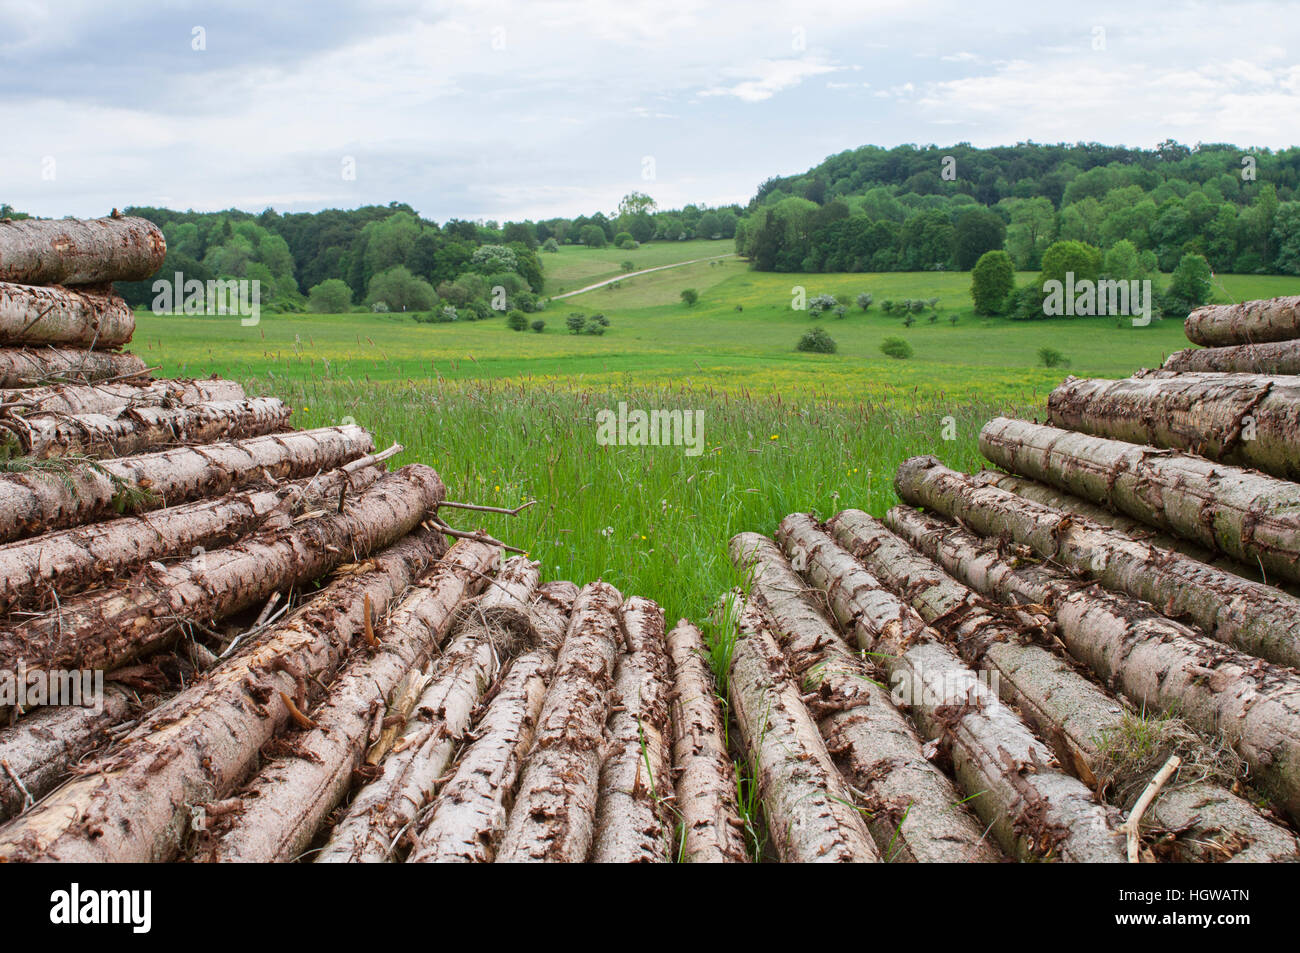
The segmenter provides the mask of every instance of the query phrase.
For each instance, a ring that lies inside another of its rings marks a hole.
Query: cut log
[[[313,477],[264,489],[232,492],[217,498],[160,510],[142,517],[125,517],[0,545],[0,611],[18,606],[50,608],[59,598],[125,575],[153,560],[231,544],[262,526],[277,513],[298,513],[322,504],[336,507],[341,492],[359,493],[380,477],[382,470],[374,465],[375,455],[368,455],[340,468]]]
[[[27,413],[58,413],[71,415],[94,414],[111,414],[123,407],[175,407],[214,401],[236,401],[246,399],[245,391],[237,382],[216,378],[206,379],[167,379],[145,383],[105,382],[89,384],[65,384],[34,388],[7,389],[0,392],[0,404]]]
[[[680,862],[695,863],[747,862],[748,858],[742,834],[743,826],[736,804],[737,781],[735,768],[727,752],[726,733],[700,630],[685,620],[680,620],[666,638],[673,671],[672,715],[676,805],[681,818],[681,842],[677,855]]]
[[[1096,503],[1106,503],[1137,519],[1244,562],[1259,565],[1264,572],[1300,582],[1300,485],[1245,469],[1212,462],[1200,457],[1116,441],[1007,418],[995,418],[985,425],[980,436],[980,451],[1001,468],[1045,482]]]
[[[104,687],[101,707],[56,707],[41,709],[0,731],[0,764],[7,766],[0,769],[0,821],[22,811],[30,798],[38,800],[60,783],[75,763],[108,740],[105,731],[127,718],[134,704],[132,695],[120,687],[110,684]],[[21,789],[15,779],[22,781]]]
[[[1074,862],[1124,862],[1124,852],[1116,815],[1095,801],[1085,784],[1056,767],[1051,749],[1037,740],[1026,726],[913,610],[888,591],[806,515],[792,515],[782,522],[777,536],[795,568],[826,593],[836,618],[853,632],[861,650],[875,653],[923,735],[946,747],[959,783],[972,797],[971,805],[1008,852],[1022,858],[1058,859]]]
[[[905,599],[924,621],[943,633],[968,664],[996,674],[996,688],[1004,702],[1015,707],[1033,730],[1050,743],[1063,765],[1092,788],[1097,786],[1093,768],[1099,757],[1099,733],[1121,721],[1126,708],[1044,646],[1030,643],[1038,620],[1013,616],[947,574],[866,513],[848,509],[836,515],[828,524],[827,531],[891,591]]]
[[[739,634],[733,650],[728,684],[731,706],[763,805],[769,835],[779,858],[786,863],[875,863],[882,859],[854,803],[847,785],[835,767],[812,718],[801,701],[797,684],[772,634],[772,623],[757,605],[747,601],[739,618]]]
[[[548,647],[541,647],[515,658],[474,732],[476,739],[461,759],[452,778],[442,788],[406,862],[427,863],[486,863],[494,860],[525,759],[529,751],[555,663],[554,653]],[[533,621],[543,646],[562,645],[569,614],[578,590],[571,584],[550,584],[551,591],[539,594],[533,605]]]
[[[171,445],[196,445],[254,437],[287,430],[290,411],[278,398],[263,397],[246,400],[213,402],[174,408],[151,407],[122,408],[110,414],[76,415],[41,413],[0,418],[0,427],[9,431],[18,455],[27,455],[39,459],[70,455],[98,458],[133,455]]]
[[[59,220],[33,219],[0,221],[0,280],[35,285],[91,285],[116,281],[134,281],[148,279],[162,266],[167,250],[162,230],[144,218],[115,216],[88,220],[63,219]]]
[[[1300,374],[1300,340],[1288,340],[1268,343],[1208,348],[1190,348],[1174,352],[1163,362],[1162,369],[1177,372],[1206,372],[1290,375]]]
[[[1289,480],[1300,478],[1300,378],[1238,374],[1142,374],[1126,380],[1081,379],[1069,377],[1049,395],[1049,420],[1057,427],[1111,439],[1187,451],[1230,464],[1258,469]]]
[[[200,857],[221,862],[289,862],[302,856],[332,810],[346,794],[370,744],[377,713],[382,716],[389,698],[408,673],[424,665],[446,637],[461,602],[481,590],[486,576],[499,565],[501,548],[477,541],[459,541],[420,584],[405,596],[377,635],[381,642],[374,654],[356,656],[330,686],[325,702],[310,715],[314,726],[292,740],[287,756],[274,760],[256,776],[241,799],[245,809],[227,817],[232,825]]]
[[[254,536],[224,549],[206,552],[180,564],[160,569],[149,566],[123,589],[74,597],[53,610],[0,631],[0,664],[7,670],[23,659],[30,670],[87,669],[110,670],[170,642],[187,623],[205,623],[265,602],[272,594],[319,579],[344,562],[355,561],[400,539],[419,525],[446,494],[442,482],[434,470],[415,463],[387,475],[335,511]]]
[[[599,580],[582,588],[574,604],[563,647],[557,660],[556,673],[543,704],[534,741],[497,856],[497,862],[585,862],[594,839],[599,776],[615,659],[622,637],[618,612],[623,600],[617,589]]]
[[[1262,300],[1255,300],[1229,305],[1205,305],[1192,311],[1184,322],[1185,335],[1191,342],[1205,346],[1239,345],[1300,339],[1300,295]]]
[[[528,605],[539,581],[538,564],[516,556],[487,585],[486,593],[468,609],[451,643],[433,665],[431,680],[412,707],[416,715],[396,740],[392,754],[381,761],[373,745],[365,761],[382,769],[382,774],[360,790],[314,860],[329,863],[385,862],[405,854],[401,844],[420,812],[431,799],[437,783],[444,777],[469,727],[472,714],[499,669],[534,639]]]
[[[140,512],[224,493],[234,487],[268,479],[300,478],[338,467],[373,450],[370,434],[357,426],[342,426],[264,436],[194,448],[182,448],[98,462],[66,461],[36,462],[24,473],[11,469],[0,476],[0,542],[96,521],[116,512]]]
[[[1108,589],[1127,594],[1155,606],[1166,616],[1189,619],[1217,641],[1284,665],[1300,666],[1300,600],[1272,587],[1250,581],[1075,516],[1038,504],[944,467],[934,457],[917,457],[900,464],[894,484],[902,500],[957,519],[982,535],[997,537],[1004,533],[1020,545],[1027,546],[1041,558],[1055,560],[1073,572],[1096,580]]]
[[[800,679],[806,707],[818,721],[818,728],[836,765],[857,795],[856,800],[866,812],[867,826],[884,859],[890,862],[994,862],[1000,855],[986,839],[984,827],[967,809],[950,781],[926,758],[921,741],[893,700],[813,603],[806,586],[771,540],[754,533],[741,533],[731,540],[731,556],[738,568],[752,567],[751,598],[757,597],[767,609],[777,638],[795,675]]]
[[[1108,740],[1123,731],[1126,708],[1109,693],[1081,676],[1062,659],[1043,645],[1024,643],[1025,620],[1033,630],[1033,617],[1013,608],[1019,619],[1008,618],[981,595],[948,574],[877,521],[860,511],[848,510],[837,515],[827,526],[836,538],[894,591],[904,594],[926,622],[942,628],[969,661],[983,661],[996,667],[1003,699],[1016,707],[1042,737],[1050,740],[1064,764],[1075,766],[1074,773],[1096,791]],[[1153,809],[1172,838],[1167,845],[1178,860],[1225,860],[1232,856],[1231,847],[1259,843],[1260,850],[1246,853],[1244,859],[1284,859],[1288,849],[1296,859],[1294,837],[1263,817],[1248,802],[1215,783],[1195,779],[1196,768],[1183,767],[1191,782],[1181,777],[1163,789]]]
[[[135,327],[134,314],[125,301],[107,288],[93,291],[16,284],[0,281],[0,344],[8,346],[36,346],[50,344],[72,347],[112,349],[130,342]]]
[[[1155,849],[1168,854],[1176,862],[1227,863],[1293,863],[1300,859],[1300,848],[1295,835],[1281,825],[1268,820],[1248,801],[1215,784],[1200,781],[1165,789],[1143,818],[1142,827],[1150,837],[1156,839]]]
[[[1075,515],[1115,530],[1129,537],[1163,549],[1173,550],[1200,562],[1256,582],[1268,582],[1295,595],[1300,595],[1300,585],[1286,580],[1265,580],[1258,568],[1242,563],[1190,541],[1159,531],[1140,521],[1036,481],[986,468],[973,476],[981,483],[1002,489],[1037,503]]]
[[[673,861],[673,825],[669,807],[673,796],[669,704],[670,691],[663,611],[656,603],[641,597],[631,597],[620,609],[620,620],[626,648],[616,663],[607,751],[601,770],[595,838],[590,858],[594,863],[660,863]]]
[[[1300,678],[1294,672],[1221,646],[1193,629],[1162,616],[1149,605],[1094,585],[1081,586],[1077,580],[1040,566],[1024,565],[1003,557],[996,542],[982,539],[951,523],[898,506],[887,515],[886,525],[971,587],[1007,604],[1050,605],[1057,635],[1073,657],[1088,665],[1099,678],[1148,710],[1175,712],[1194,728],[1211,737],[1223,737],[1246,761],[1259,784],[1294,818],[1300,818]]]
[[[143,862],[172,860],[196,830],[206,829],[204,804],[227,798],[257,762],[259,751],[290,721],[290,709],[283,699],[297,694],[303,686],[328,681],[350,649],[369,627],[369,617],[383,615],[410,583],[438,560],[445,549],[441,535],[422,528],[334,581],[304,607],[255,638],[242,651],[222,661],[207,677],[152,711],[121,745],[81,767],[80,775],[53,792],[33,810],[0,828],[0,860],[46,860],[76,862]]]
[[[0,388],[18,388],[46,386],[65,382],[84,383],[143,377],[147,369],[145,362],[134,354],[111,351],[83,350],[51,347],[25,348],[0,347]]]

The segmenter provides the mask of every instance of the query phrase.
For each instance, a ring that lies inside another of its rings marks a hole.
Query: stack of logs
[[[540,581],[538,566],[484,533],[453,530],[442,518],[452,504],[436,471],[416,463],[391,471],[367,432],[353,425],[294,431],[287,408],[274,398],[248,398],[234,381],[150,380],[138,359],[111,349],[129,342],[132,316],[105,282],[148,277],[162,260],[163,239],[147,221],[113,218],[90,222],[0,222],[0,280],[0,316],[0,463],[0,861],[648,861],[745,859],[726,735],[700,631],[683,620],[668,634],[660,607],[607,585]]]
[[[1214,347],[1177,353],[1162,368],[1119,381],[1067,379],[1049,396],[1049,425],[998,417],[982,428],[980,450],[998,468],[967,476],[925,456],[903,462],[894,481],[902,504],[880,519],[847,509],[824,524],[805,514],[788,516],[773,540],[747,533],[732,540],[733,559],[752,574],[730,673],[731,702],[756,770],[771,840],[781,859],[810,861],[991,860],[1275,862],[1300,860],[1295,831],[1300,812],[1300,483],[1300,376],[1300,299],[1289,298],[1199,309],[1186,320],[1189,338]],[[1177,742],[1122,789],[1113,785],[1116,748],[1151,742],[1171,719],[1180,726]]]

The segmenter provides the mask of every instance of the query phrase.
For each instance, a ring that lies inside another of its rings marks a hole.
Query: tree
[[[516,331],[524,331],[528,325],[528,321],[526,316],[522,311],[516,310],[512,310],[507,314],[506,325],[509,329]]]
[[[593,248],[603,248],[607,244],[607,240],[604,230],[599,226],[594,224],[590,224],[583,227],[580,233],[580,240],[585,246]]]
[[[566,328],[573,334],[580,334],[584,328],[587,322],[586,316],[580,313],[570,313],[566,319]]]
[[[837,349],[837,344],[823,328],[819,326],[807,330],[801,337],[796,346],[797,351],[819,353],[835,353]]]
[[[976,314],[991,315],[1004,313],[1008,297],[1014,288],[1015,280],[1014,264],[1009,254],[1001,250],[993,250],[983,253],[972,270],[972,280],[971,293]]]
[[[375,276],[370,282],[367,299],[372,305],[381,302],[387,305],[390,311],[426,311],[431,309],[437,297],[431,285],[423,279],[413,275],[406,267],[398,265]]]
[[[314,313],[331,314],[343,313],[349,310],[352,302],[351,288],[340,278],[330,278],[310,289],[308,305],[310,311]]]
[[[865,312],[868,311],[872,304],[874,299],[871,293],[864,292],[857,295],[856,302],[861,309]]]
[[[907,359],[913,355],[913,350],[910,344],[903,338],[892,336],[884,339],[880,345],[880,350],[887,356],[897,359]]]
[[[1274,263],[1277,270],[1285,274],[1300,275],[1300,201],[1289,201],[1279,205],[1274,218],[1275,223],[1272,233],[1272,242],[1277,249],[1277,253]]]
[[[542,333],[546,325],[545,321],[541,319],[532,320],[531,326],[532,330],[537,333]]]
[[[688,307],[693,306],[697,303],[699,296],[698,291],[692,288],[688,288],[681,291],[680,295],[681,299]]]
[[[474,270],[480,274],[489,275],[505,271],[516,272],[519,267],[519,261],[514,251],[505,245],[485,244],[476,249],[471,258],[471,264]]]
[[[989,251],[1002,249],[1006,235],[1006,226],[1000,216],[986,209],[974,208],[961,214],[955,225],[953,240],[953,255],[957,269],[964,271],[972,269],[982,255]]]
[[[1171,275],[1170,283],[1165,293],[1162,310],[1174,314],[1186,315],[1199,306],[1208,302],[1212,292],[1212,274],[1206,259],[1198,254],[1186,254],[1181,259]]]

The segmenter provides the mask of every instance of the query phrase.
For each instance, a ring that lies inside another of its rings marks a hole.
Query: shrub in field
[[[621,263],[621,267],[624,272],[630,272],[634,271],[636,267],[634,261],[630,260],[625,260]]]
[[[1043,366],[1050,368],[1061,366],[1067,366],[1069,363],[1068,359],[1058,350],[1048,346],[1044,346],[1038,350],[1039,359]]]
[[[609,324],[607,320],[596,320],[604,317],[598,315],[588,320],[584,329],[584,333],[596,336],[603,335]]]
[[[558,253],[559,249],[559,246],[554,236],[546,239],[542,246],[542,251],[550,253]]]
[[[688,307],[696,304],[699,298],[698,290],[692,288],[688,288],[681,291],[680,295],[681,299]]]
[[[999,249],[983,254],[973,268],[971,292],[976,314],[987,315],[1004,313],[1008,299],[1014,289],[1014,264],[1009,254]]]
[[[892,313],[896,304],[891,300],[887,299],[882,302],[881,307],[885,313]]]
[[[827,294],[819,294],[809,300],[807,308],[810,317],[816,317],[827,311],[834,309],[838,305],[838,301],[833,295]]]
[[[448,323],[457,321],[459,318],[459,313],[457,308],[451,305],[448,305],[439,310],[437,319],[439,323]]]
[[[803,334],[796,347],[798,351],[821,353],[835,353],[838,345],[822,327],[818,326],[810,329]]]
[[[847,312],[847,307],[843,305],[836,305],[832,310],[832,312],[837,319],[845,319]]]
[[[881,342],[880,349],[884,354],[892,358],[899,359],[905,359],[910,358],[913,354],[913,350],[910,344],[902,338],[891,336]]]
[[[856,302],[862,311],[868,311],[874,299],[872,294],[864,292],[857,295]]]
[[[542,333],[546,325],[545,321],[541,319],[532,321],[531,326],[532,330],[537,333]]]
[[[507,314],[506,325],[509,329],[516,331],[523,331],[528,327],[528,323],[525,313],[519,310],[512,310]]]
[[[586,315],[579,313],[570,313],[566,319],[566,328],[573,334],[578,334],[582,332],[587,322]]]
[[[352,291],[345,281],[337,278],[330,278],[311,288],[309,292],[308,307],[313,313],[344,313],[350,309],[352,298]]]
[[[916,320],[915,316],[909,312],[904,318],[903,321],[904,326],[910,328],[915,324]]]

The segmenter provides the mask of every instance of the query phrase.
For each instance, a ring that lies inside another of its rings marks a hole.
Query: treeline
[[[736,247],[758,270],[814,272],[970,269],[985,251],[1005,248],[1018,270],[1039,270],[1045,251],[1058,241],[1084,242],[1105,251],[1123,241],[1154,260],[1153,267],[1169,273],[1188,254],[1203,256],[1217,272],[1300,274],[1300,147],[1276,152],[1213,143],[1192,148],[1169,140],[1150,150],[1087,144],[1035,144],[979,149],[963,144],[945,148],[902,146],[890,149],[868,146],[833,156],[802,175],[764,181],[736,228]]]

